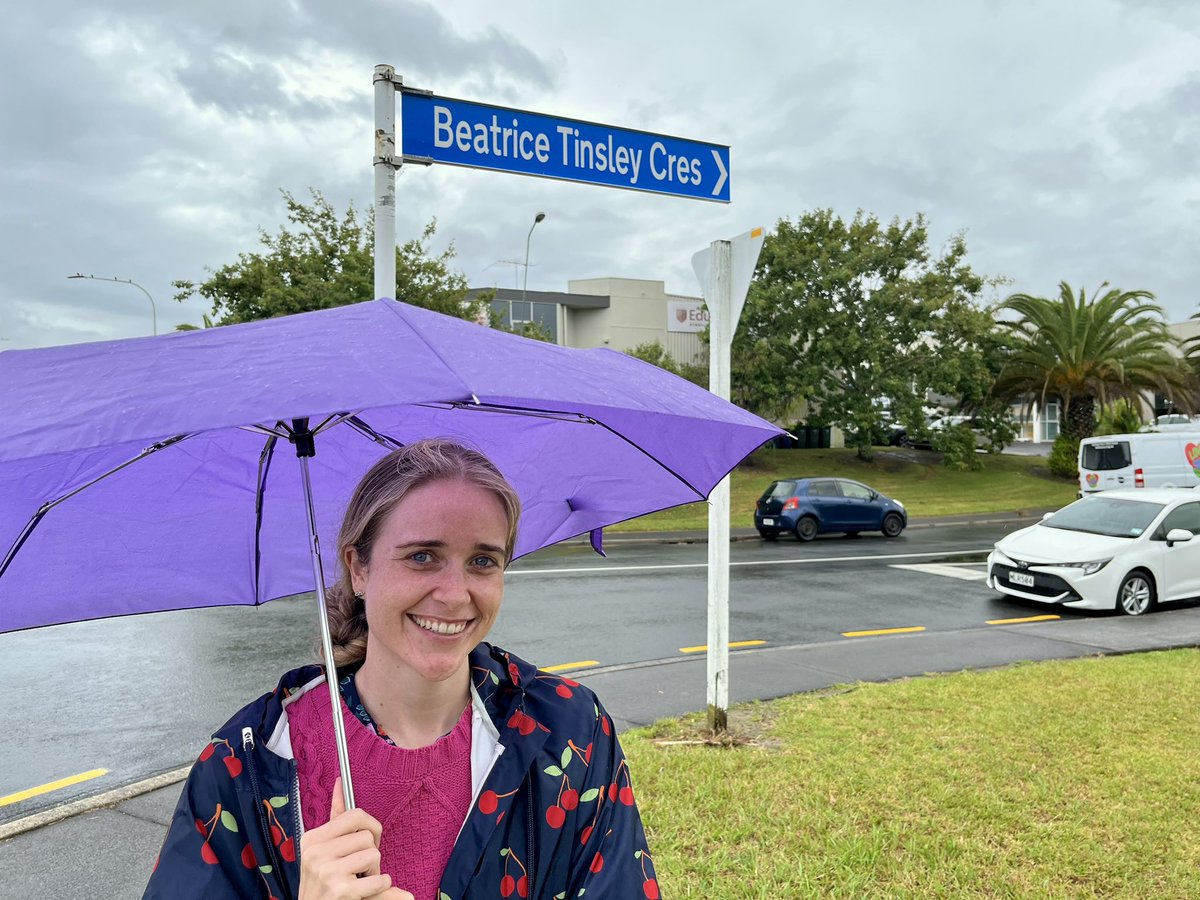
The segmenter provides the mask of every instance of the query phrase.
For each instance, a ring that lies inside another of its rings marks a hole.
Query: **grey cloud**
[[[331,115],[342,105],[332,101],[312,99],[295,90],[287,90],[274,65],[266,62],[249,62],[238,59],[225,52],[219,51],[180,65],[176,73],[179,82],[198,106],[214,106],[232,115],[250,117],[287,116],[289,120],[322,118]]]

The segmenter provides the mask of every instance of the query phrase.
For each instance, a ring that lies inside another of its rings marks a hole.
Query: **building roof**
[[[577,293],[512,289],[499,287],[493,288],[477,288],[469,288],[468,299],[474,299],[480,292],[489,290],[494,291],[496,300],[513,301],[525,300],[535,302],[559,304],[571,308],[594,309],[609,308],[611,298],[607,295],[581,294]]]

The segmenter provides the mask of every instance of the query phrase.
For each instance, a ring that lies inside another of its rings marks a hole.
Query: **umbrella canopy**
[[[490,456],[523,498],[516,555],[638,515],[705,498],[718,481],[751,451],[781,432],[777,427],[659,368],[607,349],[578,350],[537,342],[385,299],[246,324],[146,338],[0,353],[0,582],[0,632],[117,615],[218,605],[254,604],[314,589],[306,504],[296,452],[286,434],[305,419],[315,434],[309,468],[324,567],[331,572],[341,513],[358,479],[379,456],[414,439],[439,436],[459,440]]]

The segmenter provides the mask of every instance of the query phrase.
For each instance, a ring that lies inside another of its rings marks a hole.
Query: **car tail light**
[[[1135,488],[1145,488],[1144,470],[1140,468],[1137,468],[1134,473],[1135,483]]]
[[[793,510],[799,508],[799,500],[795,497],[790,497],[784,504],[782,508],[784,510]]]

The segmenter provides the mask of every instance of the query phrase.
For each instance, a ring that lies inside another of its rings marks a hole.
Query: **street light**
[[[524,268],[524,279],[522,289],[522,301],[525,301],[528,276],[529,258],[530,241],[532,233],[537,224],[544,220],[547,215],[543,212],[538,212],[528,233],[527,238]],[[511,324],[511,307],[510,309],[510,326]]]
[[[152,312],[153,334],[157,336],[156,308],[153,298],[150,294],[144,287],[130,279],[122,279],[115,277],[110,277],[90,275],[86,275],[79,273],[66,277],[69,279],[85,279],[100,280],[128,284],[136,287],[146,295],[151,304]]]

